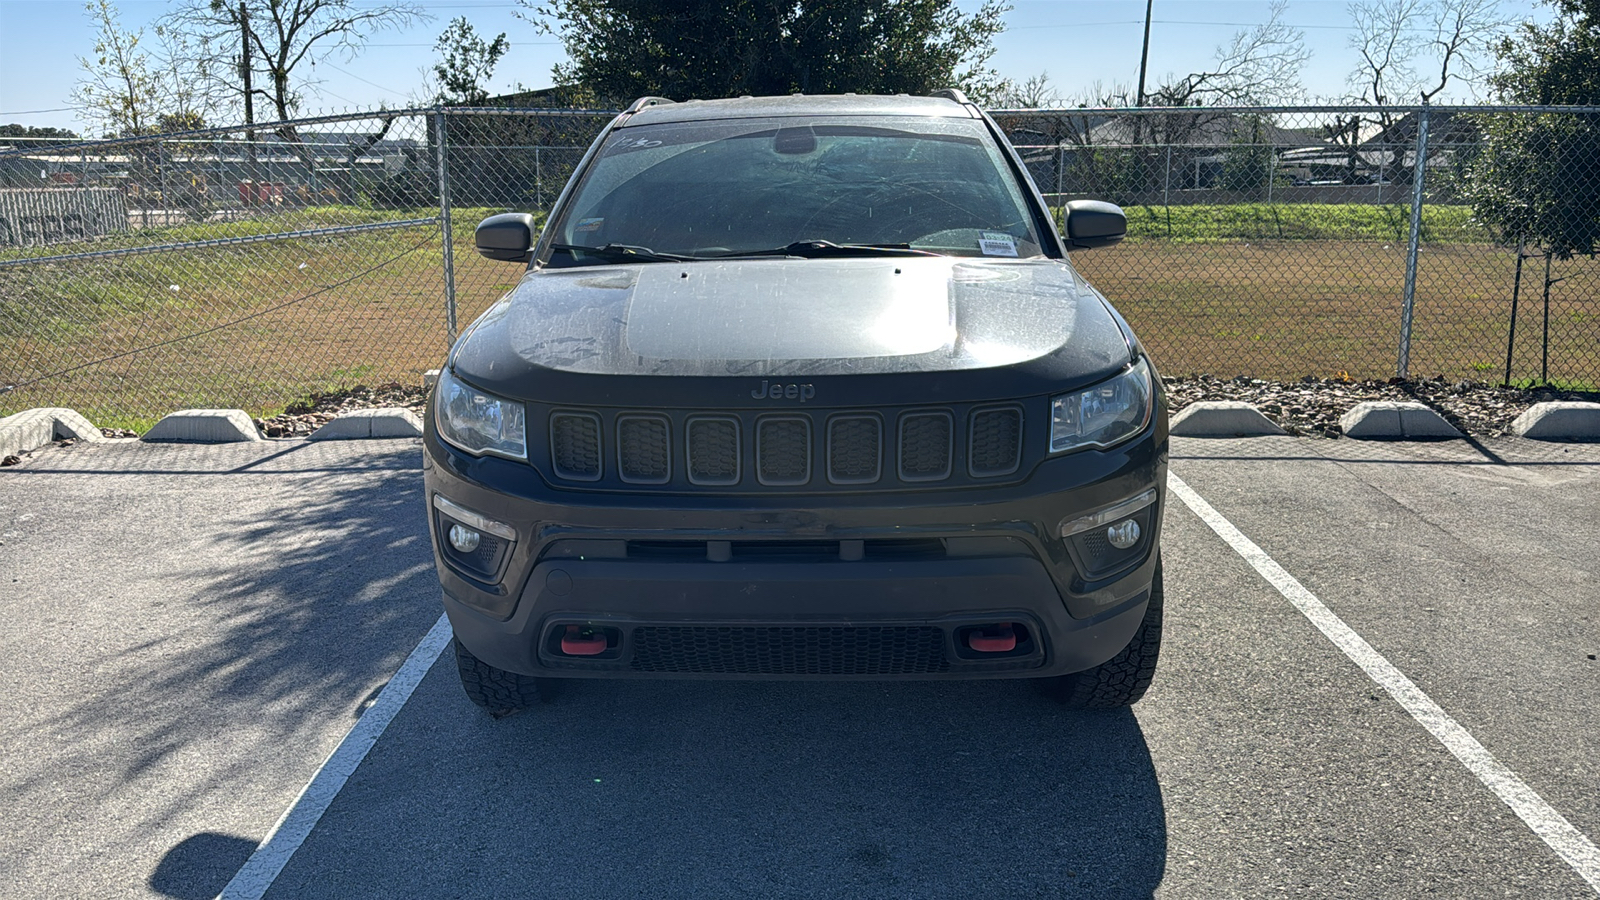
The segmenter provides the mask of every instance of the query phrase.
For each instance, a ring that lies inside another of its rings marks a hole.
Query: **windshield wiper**
[[[807,258],[859,256],[940,256],[941,254],[931,251],[913,248],[907,243],[849,243],[841,244],[825,240],[802,240],[793,242],[781,248],[733,253],[717,258],[730,258],[772,256],[793,256]]]
[[[552,243],[551,248],[558,251],[581,252],[616,261],[656,262],[677,261],[690,261],[699,258],[694,256],[659,252],[640,246],[611,243],[598,247],[557,243]]]

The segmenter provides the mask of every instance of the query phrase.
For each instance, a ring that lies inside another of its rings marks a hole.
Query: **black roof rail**
[[[637,99],[624,111],[628,114],[636,113],[646,107],[663,104],[668,104],[676,102],[667,98],[652,96],[645,96]]]
[[[961,89],[952,88],[945,88],[934,91],[929,96],[933,97],[950,99],[960,104],[971,106],[971,102]]]

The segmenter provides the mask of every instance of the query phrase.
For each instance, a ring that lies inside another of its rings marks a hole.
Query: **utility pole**
[[[253,107],[252,68],[250,57],[250,38],[246,0],[240,0],[239,9],[239,17],[241,29],[241,58],[240,69],[244,90],[244,108],[247,144],[247,157],[249,161],[250,179],[255,180],[257,158],[256,154]]]
[[[1140,107],[1144,106],[1146,77],[1152,13],[1153,9],[1153,0],[1147,0],[1147,7],[1144,27],[1143,40],[1136,98],[1136,106]]]

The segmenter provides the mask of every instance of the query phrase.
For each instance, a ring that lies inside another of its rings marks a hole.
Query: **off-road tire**
[[[1151,587],[1149,602],[1142,622],[1127,646],[1111,659],[1093,668],[1074,674],[1039,680],[1036,685],[1048,696],[1072,709],[1105,709],[1129,706],[1141,699],[1151,685],[1157,666],[1162,632],[1164,603],[1162,569],[1158,560]]]
[[[458,639],[452,638],[459,675],[464,691],[470,700],[498,718],[519,710],[548,701],[554,693],[549,679],[539,679],[497,668],[475,657]]]

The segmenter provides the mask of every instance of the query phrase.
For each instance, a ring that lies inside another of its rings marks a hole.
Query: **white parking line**
[[[417,687],[453,635],[446,616],[441,616],[366,710],[316,772],[248,860],[218,896],[218,900],[260,900],[333,801],[352,774]]]
[[[1175,474],[1169,473],[1168,488],[1345,654],[1360,667],[1492,791],[1596,891],[1600,894],[1600,849],[1513,772],[1503,764],[1413,682]]]

